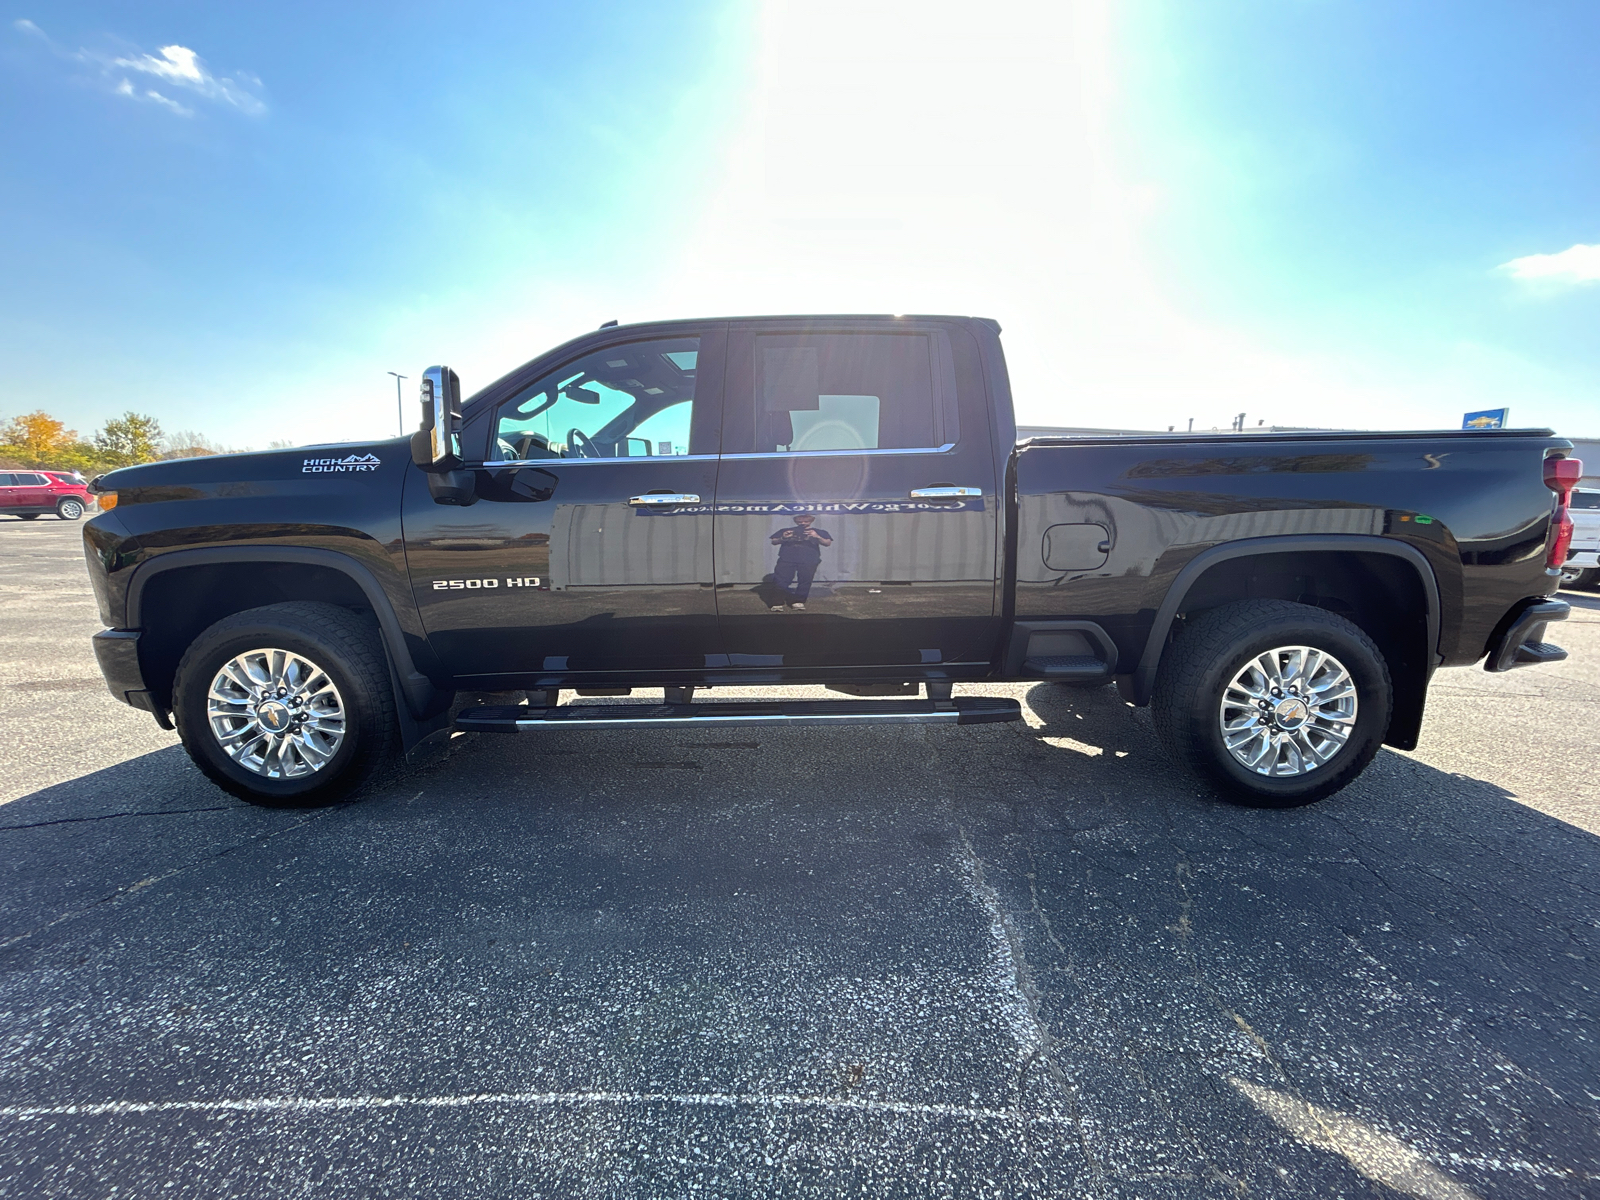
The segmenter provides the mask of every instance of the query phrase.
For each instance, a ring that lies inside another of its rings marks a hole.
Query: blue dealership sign
[[[1508,419],[1509,408],[1464,413],[1462,429],[1482,431],[1504,428]]]

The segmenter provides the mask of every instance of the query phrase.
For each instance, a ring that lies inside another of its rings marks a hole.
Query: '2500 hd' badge
[[[432,590],[458,590],[495,589],[502,586],[502,580],[498,578],[475,578],[473,579],[449,579],[432,581]],[[503,585],[508,588],[531,588],[538,589],[542,587],[542,579],[538,577],[506,577]]]

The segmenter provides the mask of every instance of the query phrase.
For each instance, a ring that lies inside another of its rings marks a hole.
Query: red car
[[[21,471],[17,472],[0,472],[0,515],[13,515],[25,520],[32,520],[43,514],[52,513],[65,520],[77,520],[93,505],[84,480],[81,476],[67,472]]]

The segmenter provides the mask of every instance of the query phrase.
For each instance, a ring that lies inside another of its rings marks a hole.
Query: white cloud
[[[160,59],[150,55],[142,55],[132,59],[114,59],[115,64],[173,80],[193,84],[203,83],[207,76],[198,65],[196,52],[185,47],[174,45],[160,48]]]
[[[1515,279],[1545,281],[1572,285],[1600,282],[1600,245],[1576,244],[1564,251],[1552,254],[1534,254],[1513,259],[1497,268],[1509,272]]]
[[[234,107],[251,115],[258,115],[266,111],[266,106],[246,85],[232,78],[215,76],[206,67],[196,52],[190,48],[175,44],[159,48],[159,55],[142,54],[111,59],[108,66],[149,74],[172,86],[184,88],[206,99]],[[153,91],[144,94],[184,114],[193,114],[191,110]],[[252,76],[245,76],[254,86],[259,87],[259,81]]]
[[[183,105],[152,89],[144,93],[146,98],[166,107],[177,115],[184,116],[194,116],[194,110]]]
[[[126,71],[152,76],[170,87],[180,88],[203,99],[233,108],[253,116],[266,113],[266,105],[257,94],[262,86],[259,78],[247,72],[237,72],[232,76],[216,76],[206,66],[195,50],[176,44],[160,47],[157,55],[135,52],[117,55],[86,49],[69,51],[59,47],[33,21],[23,19],[12,22],[19,32],[42,39],[59,58],[97,68],[113,94],[142,102],[153,102],[177,115],[192,116],[196,110],[153,89],[136,89],[128,78]]]

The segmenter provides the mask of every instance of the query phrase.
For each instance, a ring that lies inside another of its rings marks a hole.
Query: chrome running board
[[[552,708],[520,706],[481,707],[460,711],[455,720],[455,730],[466,732],[532,732],[563,728],[642,728],[685,725],[726,727],[768,725],[920,724],[966,725],[1020,720],[1020,702],[1010,698],[960,697],[949,700],[868,701],[854,700],[784,701],[743,701],[666,704],[565,705]]]

